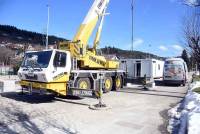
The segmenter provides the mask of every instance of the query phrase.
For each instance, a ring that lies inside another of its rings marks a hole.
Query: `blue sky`
[[[135,0],[134,15],[134,50],[149,52],[156,54],[160,56],[174,56],[179,55],[182,51],[183,47],[181,43],[182,38],[181,37],[181,23],[183,18],[188,11],[187,7],[180,3],[180,0]],[[94,0],[0,0],[0,24],[4,24],[11,25],[15,26],[21,29],[29,30],[41,33],[45,33],[47,18],[47,8],[46,6],[48,2],[50,6],[50,21],[49,34],[54,35],[68,39],[72,39],[78,28],[88,11]],[[109,46],[107,45],[118,47],[118,48],[130,50],[131,48],[131,0],[110,0],[108,11],[110,15],[106,17],[105,24],[104,23],[100,47]],[[94,41],[91,39],[90,44]]]

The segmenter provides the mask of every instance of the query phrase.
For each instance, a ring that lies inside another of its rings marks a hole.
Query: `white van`
[[[179,84],[185,86],[186,83],[188,79],[188,71],[187,66],[183,59],[179,58],[169,58],[171,59],[167,59],[165,60],[164,69],[163,80],[165,84]]]

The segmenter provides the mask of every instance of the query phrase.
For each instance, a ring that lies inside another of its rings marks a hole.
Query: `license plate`
[[[34,77],[34,74],[32,73],[28,73],[29,78],[30,77]]]
[[[72,90],[72,94],[75,96],[93,96],[93,92],[91,91],[77,90]]]

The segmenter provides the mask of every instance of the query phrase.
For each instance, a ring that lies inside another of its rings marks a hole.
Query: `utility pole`
[[[133,52],[134,38],[133,34],[135,33],[133,33],[134,31],[133,32],[134,25],[133,20],[134,22],[134,0],[132,0],[131,6],[132,20],[132,42],[131,46],[132,44],[131,49],[132,53]]]
[[[150,53],[151,45],[152,44],[149,44],[149,60],[151,57]]]
[[[47,25],[46,38],[46,51],[48,48],[48,35],[49,23],[49,12],[50,8],[48,4],[47,6],[48,12]]]

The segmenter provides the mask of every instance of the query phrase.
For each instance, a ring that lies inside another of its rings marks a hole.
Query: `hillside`
[[[35,45],[33,44],[44,45],[45,43],[45,41],[46,35],[39,33],[23,30],[17,28],[13,26],[5,25],[0,25],[0,43],[3,42],[9,42],[14,44],[17,43],[22,44],[27,43],[31,44]],[[55,42],[62,41],[65,39],[54,36],[49,36],[49,44],[55,44]]]
[[[0,44],[3,42],[8,42],[14,45],[15,44],[23,44],[21,45],[28,43],[34,46],[37,45],[45,45],[45,35],[43,34],[30,31],[24,30],[19,29],[13,26],[4,25],[0,25]],[[143,59],[149,57],[158,59],[162,59],[162,58],[155,55],[138,51],[134,51],[122,50],[117,48],[111,47],[104,47],[106,48],[102,48],[101,50],[103,54],[116,55],[117,57],[124,58],[141,58]],[[49,36],[49,44],[55,44],[55,42],[57,42],[65,40],[65,39],[54,36]]]
[[[160,57],[156,55],[148,53],[137,51],[124,50],[113,47],[104,47],[106,48],[102,48],[102,49],[103,54],[115,55],[120,58],[128,58],[141,59],[150,58],[161,59],[165,59],[162,57]]]

